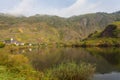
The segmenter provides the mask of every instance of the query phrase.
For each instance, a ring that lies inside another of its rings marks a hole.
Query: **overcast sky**
[[[120,0],[0,0],[0,12],[3,13],[7,13],[17,15],[24,15],[29,16],[37,14],[42,14],[55,15],[63,17],[70,17],[70,16],[83,14],[97,12],[114,12],[120,10]]]

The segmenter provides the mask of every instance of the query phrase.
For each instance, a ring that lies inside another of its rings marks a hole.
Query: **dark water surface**
[[[63,62],[69,62],[73,61],[79,63],[84,62],[82,61],[87,62],[93,64],[96,66],[96,74],[94,75],[94,79],[92,80],[120,80],[120,48],[116,48],[110,47],[112,48],[41,48],[29,49],[21,50],[18,52],[16,53],[22,53],[28,57],[31,63],[36,70],[44,70],[51,67],[55,65],[57,65]]]

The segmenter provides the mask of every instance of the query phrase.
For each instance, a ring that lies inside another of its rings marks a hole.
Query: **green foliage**
[[[116,21],[111,24],[113,24],[119,26],[120,29],[120,21]]]
[[[88,38],[94,38],[92,39],[99,37],[100,37],[101,32],[96,31],[93,33],[89,34]]]
[[[6,45],[2,42],[0,42],[0,48],[6,47],[4,46]]]
[[[89,39],[84,41],[79,44],[82,46],[86,46],[87,48],[87,46],[91,47],[89,46],[94,47],[92,46],[96,47],[94,46],[98,47],[96,46],[100,47],[104,47],[115,46],[120,46],[120,38],[97,38],[95,39]]]
[[[13,55],[11,54],[4,53],[0,53],[1,58],[0,59],[0,80],[40,80],[41,75],[42,74],[38,72],[33,69],[32,68],[29,63],[27,58],[20,54]]]
[[[106,26],[108,27],[104,28],[106,29],[101,32],[95,32],[89,35],[88,38],[83,41],[78,44],[82,46],[87,46],[85,47],[90,46],[97,46],[101,47],[116,46],[120,46],[120,22],[116,22],[112,23],[113,24]]]
[[[50,69],[44,70],[44,72],[38,72],[36,71],[30,66],[28,58],[27,58],[21,54],[14,54],[4,53],[4,49],[3,51],[0,51],[0,57],[1,55],[0,62],[0,80],[52,80],[50,79],[55,80],[75,80],[77,79],[86,80],[90,79],[93,75],[95,69],[94,66],[85,63],[77,64],[73,62],[72,63],[60,64],[60,65],[55,67],[54,65],[54,67]],[[54,55],[49,54],[48,56],[52,56]],[[42,59],[42,62],[43,60],[42,56],[40,59]],[[43,56],[46,55],[45,53]],[[50,60],[52,61],[51,57]],[[56,59],[58,57],[57,55]],[[57,51],[56,54],[58,53]],[[45,56],[44,58],[46,58]],[[41,66],[40,64],[39,66]]]
[[[111,23],[113,24],[117,26],[117,28],[113,31],[115,32],[113,32],[116,37],[120,37],[120,21],[116,21],[118,22]]]
[[[6,65],[6,64],[8,60],[8,54],[6,54],[0,53],[1,58],[0,59],[0,65]]]
[[[50,16],[46,15],[40,16],[42,15],[37,15],[29,17],[25,17],[21,16],[22,17],[16,17],[8,15],[2,14],[0,16],[0,32],[1,32],[0,37],[3,41],[4,40],[7,38],[11,38],[11,37],[19,41],[25,42],[36,43],[48,43],[52,44],[60,41],[65,42],[77,41],[81,39],[86,38],[90,33],[94,33],[96,31],[102,31],[108,24],[120,19],[120,16],[118,16],[119,13],[114,14],[100,13],[95,13],[93,14],[89,14],[77,16],[72,17],[65,19],[67,18],[63,18],[55,16]],[[41,38],[41,42],[40,40]]]
[[[91,79],[93,75],[95,70],[94,66],[93,66],[89,64],[84,63],[78,64],[77,64],[73,62],[72,63],[68,63],[64,64],[64,63],[59,65],[59,66],[56,67],[51,69],[47,70],[47,72],[45,72],[45,75],[42,80],[90,80]]]

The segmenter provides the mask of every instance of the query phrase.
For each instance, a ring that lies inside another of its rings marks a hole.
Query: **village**
[[[9,39],[1,41],[6,45],[10,45],[21,46],[27,45],[32,46],[32,44],[30,43],[26,43],[15,40],[17,39],[11,38]]]

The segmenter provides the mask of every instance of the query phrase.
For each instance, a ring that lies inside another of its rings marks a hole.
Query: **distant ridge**
[[[53,42],[66,41],[70,41],[70,42],[74,41],[78,41],[87,37],[88,37],[88,35],[96,31],[100,32],[101,31],[105,29],[107,25],[116,21],[120,21],[120,11],[116,11],[118,12],[110,13],[106,13],[102,12],[87,14],[83,15],[75,16],[68,18],[63,18],[58,16],[42,15],[38,14],[33,16],[28,17],[22,16],[17,17],[9,15],[10,14],[4,14],[0,13],[0,30],[1,34],[0,35],[1,39],[4,39],[12,37],[20,41],[29,42],[37,42],[41,41],[46,42]],[[39,40],[40,39],[42,40]]]

